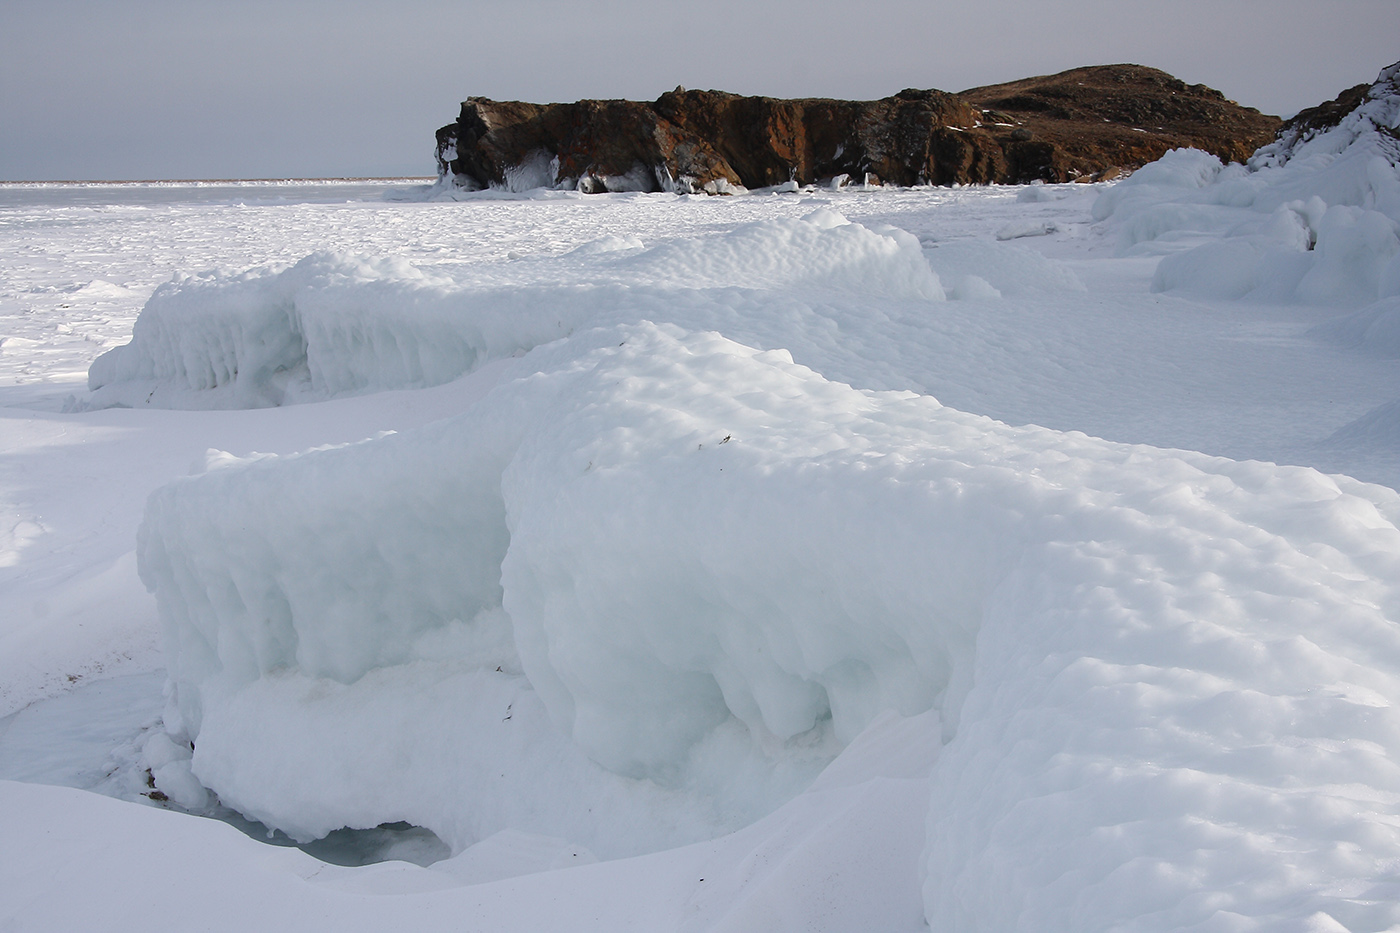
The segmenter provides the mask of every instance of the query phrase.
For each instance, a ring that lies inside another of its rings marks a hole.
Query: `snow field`
[[[1088,231],[1082,213],[1096,193],[1081,186],[1042,186],[1053,200],[1024,207],[1009,192],[987,191],[976,206],[1004,228],[1007,209],[1029,211],[1061,230],[1036,241],[997,242],[968,221],[971,192],[927,192],[945,207],[919,212],[916,192],[760,197],[703,202],[672,196],[664,210],[654,196],[603,196],[598,207],[572,199],[514,202],[519,211],[537,218],[570,245],[502,259],[497,251],[467,250],[477,261],[453,263],[413,251],[372,259],[325,252],[286,266],[185,277],[162,287],[132,343],[96,364],[93,381],[112,379],[115,365],[132,378],[108,382],[76,405],[209,408],[311,401],[398,386],[438,385],[491,359],[509,357],[580,328],[649,320],[720,333],[761,350],[781,348],[828,378],[876,389],[910,389],[1014,423],[1035,423],[1123,440],[1325,467],[1392,483],[1397,475],[1391,459],[1330,438],[1400,395],[1394,372],[1375,354],[1365,361],[1344,340],[1330,357],[1307,328],[1341,309],[1267,311],[1244,323],[1190,295],[1152,296],[1128,269],[1149,268],[1158,260],[1088,261],[1122,233],[1113,218]],[[461,204],[508,231],[521,221],[497,198]],[[657,235],[653,240],[617,233],[578,240],[589,215]],[[760,209],[793,215],[737,224],[700,224],[703,236],[683,235],[688,219],[761,216]],[[891,219],[918,233],[924,261],[921,265],[911,240],[887,226]],[[437,223],[434,204],[403,205]],[[1141,245],[1163,252],[1174,242],[1165,237]],[[840,225],[836,209],[869,219]],[[1237,223],[1259,215],[1234,207]],[[934,303],[937,288],[955,301]]]

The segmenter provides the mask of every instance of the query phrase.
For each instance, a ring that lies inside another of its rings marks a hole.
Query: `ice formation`
[[[1152,289],[1215,298],[1264,300],[1359,307],[1400,294],[1400,147],[1395,134],[1400,125],[1400,65],[1385,69],[1359,106],[1332,128],[1293,133],[1259,150],[1247,166],[1223,166],[1217,158],[1195,150],[1176,150],[1105,192],[1094,206],[1096,220],[1114,220],[1126,253],[1167,253],[1157,268]]]
[[[1320,884],[1336,872],[1381,882],[1400,845],[1386,813],[1400,782],[1385,753],[1400,729],[1398,498],[1392,491],[1314,472],[1122,445],[962,414],[910,393],[871,393],[828,381],[785,356],[669,326],[596,329],[532,352],[482,406],[451,422],[358,445],[221,467],[164,488],[149,504],[139,558],[164,618],[175,706],[166,721],[196,740],[193,774],[229,802],[295,834],[409,818],[464,847],[512,819],[613,855],[751,818],[789,794],[886,709],[907,717],[934,710],[948,743],[932,769],[925,899],[931,923],[955,929],[1000,928],[1111,916],[1145,929],[1181,929],[1225,911],[1261,922],[1318,910],[1344,914],[1349,893]],[[530,734],[544,735],[543,715],[613,775],[645,779],[667,830],[644,833],[613,778],[581,759],[549,764],[576,796],[619,813],[601,827],[546,801],[510,799],[484,772],[521,758],[496,754],[506,710],[520,710]],[[693,792],[721,797],[721,813],[697,815]]]
[[[870,357],[887,348],[843,347],[833,337],[844,315],[881,315],[868,302],[881,299],[925,304],[945,297],[914,236],[890,226],[867,228],[823,207],[800,219],[771,220],[739,227],[722,235],[663,243],[648,250],[584,248],[549,265],[545,282],[509,264],[464,283],[402,262],[317,254],[288,267],[180,278],[158,289],[139,316],[131,342],[98,357],[88,373],[95,406],[118,404],[166,407],[257,407],[368,390],[441,384],[475,369],[486,361],[508,357],[591,325],[642,320],[677,322],[689,328],[714,328],[759,346],[782,346],[792,335],[804,332],[820,360],[839,352]],[[847,296],[846,306],[831,307],[830,294]]]

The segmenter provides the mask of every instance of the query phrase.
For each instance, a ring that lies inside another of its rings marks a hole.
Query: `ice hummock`
[[[443,384],[494,359],[506,358],[590,326],[644,320],[674,322],[693,329],[715,328],[759,346],[783,346],[794,334],[806,332],[817,360],[850,351],[830,339],[844,316],[885,317],[870,299],[924,303],[946,297],[915,238],[897,227],[853,224],[834,210],[822,207],[803,217],[745,224],[719,235],[666,242],[641,250],[585,247],[543,266],[508,262],[463,281],[401,261],[316,253],[291,266],[185,276],[158,288],[137,318],[131,342],[101,355],[89,368],[90,406],[225,408],[261,407],[367,391]],[[856,347],[856,354],[869,358],[888,348]],[[830,295],[847,296],[848,309],[830,304]]]
[[[1385,751],[1400,735],[1400,636],[1392,618],[1400,599],[1400,499],[1393,491],[1311,471],[1126,445],[962,414],[919,394],[853,390],[790,361],[711,334],[646,324],[596,329],[531,352],[481,406],[444,424],[335,449],[227,465],[168,486],[151,499],[141,537],[140,566],[161,607],[175,701],[166,723],[195,739],[193,773],[227,802],[295,836],[404,819],[431,829],[459,850],[508,826],[567,838],[601,855],[635,854],[737,827],[787,800],[887,711],[924,721],[945,745],[930,770],[924,905],[934,926],[1136,923],[1139,929],[1182,929],[1226,911],[1260,924],[1321,911],[1344,918],[1351,895],[1326,881],[1339,875],[1385,885],[1400,835],[1384,829],[1400,780]]]

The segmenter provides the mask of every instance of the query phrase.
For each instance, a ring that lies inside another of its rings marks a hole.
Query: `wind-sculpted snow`
[[[1378,929],[1400,921],[1394,880],[1400,774],[1387,752],[1400,740],[1400,498],[1391,490],[1313,471],[1125,445],[963,414],[916,393],[857,391],[772,352],[668,325],[638,324],[594,329],[528,353],[486,400],[458,418],[411,432],[290,457],[227,462],[158,490],[148,505],[138,558],[160,605],[174,694],[166,725],[196,738],[192,772],[229,803],[298,835],[409,818],[462,848],[504,826],[563,837],[606,855],[640,851],[741,824],[790,796],[888,710],[947,740],[929,772],[923,908],[932,929]]]
[[[1313,334],[1385,359],[1400,359],[1400,289],[1396,294],[1359,310],[1324,322],[1311,329]]]
[[[182,278],[159,288],[138,318],[131,343],[100,356],[89,371],[93,407],[116,404],[164,407],[258,407],[369,390],[442,384],[494,359],[509,357],[587,326],[643,320],[675,322],[689,328],[714,328],[760,346],[786,346],[792,334],[807,334],[819,361],[842,354],[863,358],[866,366],[879,365],[886,347],[845,346],[834,334],[847,314],[879,321],[889,315],[870,303],[896,303],[906,314],[945,297],[914,236],[892,227],[855,225],[826,207],[800,219],[778,219],[741,226],[722,235],[663,243],[650,249],[608,237],[563,256],[535,263],[510,263],[462,283],[397,261],[315,254],[288,268]],[[854,378],[858,368],[839,367],[838,378]],[[891,352],[909,335],[889,334]]]

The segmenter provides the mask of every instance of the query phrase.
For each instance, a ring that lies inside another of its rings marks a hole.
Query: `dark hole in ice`
[[[357,867],[392,860],[404,861],[424,867],[451,856],[450,848],[431,830],[404,822],[387,823],[368,829],[345,828],[333,831],[324,838],[307,843],[298,843],[280,831],[270,829],[263,823],[249,819],[228,808],[220,807],[209,816],[233,826],[257,841],[280,846],[295,847],[324,862],[345,867]]]
[[[159,672],[116,677],[77,686],[74,690],[0,718],[0,779],[70,786],[131,800],[140,799],[168,810],[222,820],[262,843],[299,848],[318,860],[349,868],[398,859],[424,867],[451,856],[450,847],[430,830],[401,821],[367,829],[340,829],[317,841],[299,845],[287,836],[220,804],[192,813],[157,787],[153,775],[135,759],[136,739],[146,730],[157,728],[164,674]],[[119,745],[129,750],[125,758],[113,757]]]
[[[404,822],[386,823],[371,829],[346,829],[336,830],[323,839],[300,846],[303,851],[323,861],[333,864],[352,867],[390,860],[406,861],[424,867],[449,857],[451,853],[449,847],[431,830]]]

